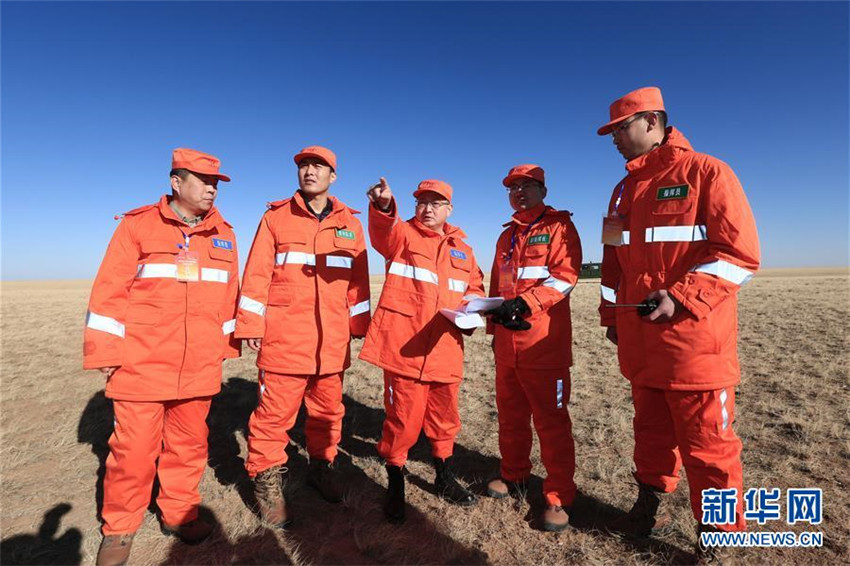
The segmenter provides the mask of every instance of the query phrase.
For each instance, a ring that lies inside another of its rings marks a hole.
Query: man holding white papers
[[[405,519],[404,471],[408,450],[414,445],[423,429],[431,444],[436,472],[435,487],[442,498],[461,506],[475,503],[475,496],[456,481],[451,464],[454,440],[461,426],[458,408],[458,394],[463,374],[463,334],[472,334],[475,326],[463,331],[440,313],[441,309],[456,311],[470,300],[484,297],[483,277],[463,231],[446,222],[452,211],[452,186],[437,180],[422,181],[413,195],[416,199],[415,216],[407,221],[401,221],[393,194],[385,178],[369,190],[369,235],[373,247],[386,258],[387,274],[380,300],[360,355],[361,359],[384,369],[386,417],[377,450],[386,461],[388,492],[384,511],[390,522],[401,522]]]
[[[501,477],[488,482],[488,495],[498,498],[525,491],[525,483],[531,474],[532,418],[539,437],[542,459],[548,475],[542,484],[547,507],[543,517],[543,528],[549,531],[561,531],[569,525],[569,509],[577,492],[574,480],[575,457],[568,404],[570,396],[571,332],[569,294],[576,282],[581,268],[581,242],[568,212],[555,210],[542,202],[547,193],[543,169],[535,165],[527,164],[514,167],[503,181],[514,214],[498,240],[491,276],[490,297],[504,297],[503,304],[485,313],[491,315],[486,332],[494,335],[493,345],[496,363],[496,395],[499,423],[499,443],[501,455]]]

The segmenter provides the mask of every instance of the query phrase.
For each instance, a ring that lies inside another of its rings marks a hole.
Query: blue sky
[[[758,224],[765,267],[848,265],[848,68],[848,2],[593,3],[567,2],[526,3],[26,2],[2,2],[0,109],[2,113],[2,279],[93,278],[119,213],[156,200],[167,190],[171,148],[192,147],[218,155],[234,182],[222,185],[217,205],[235,227],[243,262],[266,202],[291,195],[298,186],[292,155],[307,144],[324,144],[338,153],[339,169],[333,192],[352,207],[366,211],[365,188],[383,174],[391,183],[406,216],[412,215],[412,191],[422,178],[442,178],[456,188],[454,222],[464,228],[485,271],[489,269],[497,235],[511,212],[500,181],[512,165],[533,161],[546,169],[550,205],[573,211],[587,262],[601,258],[600,223],[613,185],[622,177],[624,162],[608,138],[598,137],[594,130],[607,120],[610,101],[646,84],[661,86],[672,124],[683,131],[695,148],[730,163],[745,187]],[[369,254],[372,272],[382,271],[377,254]]]

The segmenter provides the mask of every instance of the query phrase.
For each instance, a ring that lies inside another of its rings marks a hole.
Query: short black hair
[[[169,177],[178,176],[182,180],[186,180],[191,173],[188,169],[182,168],[176,168],[171,170]]]

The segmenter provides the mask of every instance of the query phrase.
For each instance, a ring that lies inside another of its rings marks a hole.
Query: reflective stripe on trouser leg
[[[208,449],[207,441],[209,432],[206,421],[211,402],[211,397],[169,401],[164,403],[165,407],[163,429],[163,450],[159,457],[158,470],[160,489],[157,501],[164,522],[170,525],[180,525],[196,519],[201,498],[198,488],[207,463]]]
[[[153,482],[156,472],[156,460],[161,451],[164,405],[160,402],[139,402],[114,400],[113,404],[115,417],[114,430],[109,440],[109,454],[106,461],[106,469],[103,486],[102,531],[105,536],[133,533],[137,531],[143,520],[145,512],[149,504]]]
[[[657,488],[668,493],[674,491],[678,485],[681,460],[673,422],[667,402],[664,390],[641,387],[632,385],[632,394],[635,414],[633,424],[635,444],[634,449],[634,460],[637,478],[640,482]]]
[[[427,395],[423,429],[431,444],[433,458],[445,459],[451,456],[453,452],[454,441],[461,428],[461,422],[458,407],[458,395],[460,387],[460,382],[454,383],[430,383]]]
[[[733,431],[735,388],[729,388],[703,392],[671,391],[665,392],[676,429],[676,434],[683,463],[686,469],[693,513],[698,522],[702,517],[702,491],[709,488],[720,489],[737,488],[738,494],[737,523],[730,525],[716,525],[719,530],[742,530],[746,527],[743,512],[743,489],[741,455],[742,443]],[[721,403],[720,398],[725,391],[726,403]],[[724,408],[727,427],[724,428]]]
[[[516,369],[517,376],[531,407],[532,419],[540,444],[542,461],[548,473],[543,483],[543,492],[547,505],[558,505],[567,507],[572,504],[576,494],[576,485],[574,481],[575,465],[575,450],[572,432],[572,425],[568,409],[570,394],[570,377],[569,370],[530,370]],[[559,380],[562,385],[561,405],[559,408],[557,398]]]
[[[379,455],[385,459],[388,465],[397,466],[402,466],[406,463],[408,451],[416,442],[422,429],[429,387],[428,384],[401,376],[385,370],[384,375],[385,388],[384,399],[386,415],[383,425],[381,438],[376,447]],[[389,403],[389,390],[392,386],[393,403]]]
[[[319,459],[333,462],[337,454],[337,447],[340,441],[342,433],[342,423],[345,412],[345,408],[342,401],[343,397],[343,372],[338,373],[309,377],[304,397],[307,414],[305,425],[305,434],[308,453],[311,459]]]
[[[254,477],[258,473],[275,466],[285,464],[287,460],[286,448],[290,438],[288,432],[294,425],[297,417],[308,381],[308,376],[279,374],[261,370],[262,378],[262,393],[259,397],[259,403],[249,419],[248,456],[245,466],[249,476]]]
[[[500,472],[502,478],[512,481],[526,480],[530,475],[532,467],[530,456],[533,441],[531,425],[531,408],[524,391],[518,381],[515,369],[496,363],[496,401],[498,413],[499,430],[498,434],[501,459]]]

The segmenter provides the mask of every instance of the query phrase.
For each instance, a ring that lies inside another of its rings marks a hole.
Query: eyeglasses
[[[505,188],[509,194],[513,194],[520,191],[524,193],[528,192],[531,190],[540,186],[536,183],[530,182],[518,184]]]
[[[416,208],[426,208],[430,206],[433,210],[437,210],[445,206],[447,206],[451,203],[447,201],[420,201],[416,200]]]
[[[644,113],[639,113],[617,126],[613,128],[610,135],[615,138],[619,134],[625,130],[633,123],[639,119],[644,117],[650,114],[656,114],[656,112],[642,112]]]

